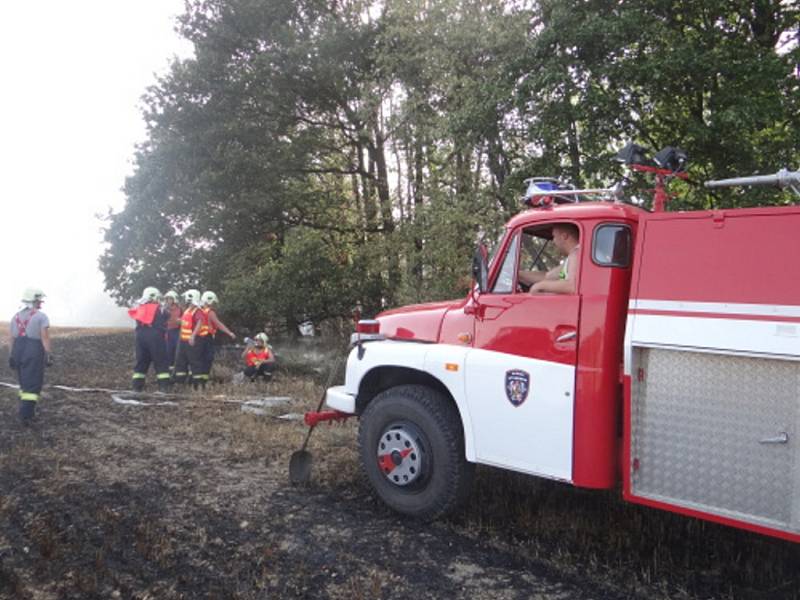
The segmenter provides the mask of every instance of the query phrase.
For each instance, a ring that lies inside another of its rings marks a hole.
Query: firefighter
[[[165,295],[165,309],[168,315],[166,335],[166,350],[170,370],[173,374],[176,357],[176,353],[179,337],[182,313],[182,309],[179,303],[179,297],[176,291],[170,290]]]
[[[520,270],[517,275],[520,282],[531,287],[529,292],[533,294],[545,292],[560,294],[574,294],[576,290],[576,284],[579,265],[579,256],[580,246],[579,241],[580,233],[578,227],[571,223],[558,223],[552,226],[552,243],[564,258],[560,265],[548,271],[528,271]]]
[[[274,370],[276,360],[272,349],[268,344],[268,337],[266,333],[261,332],[255,336],[253,343],[248,345],[242,355],[246,365],[244,371],[244,376],[248,377],[251,381],[255,381],[258,377],[262,377],[266,381],[270,381]]]
[[[185,308],[180,321],[179,339],[176,351],[174,374],[173,381],[177,383],[186,383],[189,374],[190,362],[190,348],[189,344],[197,319],[201,318],[200,310],[201,294],[199,290],[191,289],[182,294]]]
[[[136,320],[135,338],[136,342],[136,362],[132,379],[132,390],[141,392],[145,386],[146,374],[152,361],[156,374],[159,391],[165,392],[169,391],[170,385],[169,362],[167,356],[164,340],[168,315],[160,303],[161,295],[158,289],[154,287],[147,287],[138,305],[128,311],[130,316]]]
[[[205,386],[208,381],[214,358],[214,338],[217,331],[221,330],[235,341],[236,335],[218,319],[215,308],[218,304],[217,295],[211,291],[205,291],[201,298],[201,315],[194,328],[189,343],[191,347],[190,354],[193,387]]]
[[[39,289],[27,288],[22,295],[23,308],[10,320],[10,350],[9,365],[12,370],[16,371],[20,389],[19,394],[20,401],[19,416],[22,423],[27,425],[35,416],[36,407],[43,385],[45,365],[52,365],[51,345],[49,333],[49,318],[40,310],[45,294]]]

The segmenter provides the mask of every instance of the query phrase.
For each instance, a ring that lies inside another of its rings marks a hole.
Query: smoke
[[[47,294],[42,309],[48,316],[52,326],[104,327],[125,327],[133,324],[125,309],[118,306],[103,292],[102,279],[100,273],[92,268],[96,261],[91,259],[87,262],[79,262],[70,270],[65,273],[58,273],[46,268],[33,268],[30,273],[24,270],[3,273],[2,279],[4,283],[0,293],[0,321],[7,321],[21,306],[20,298],[25,287],[39,287]],[[4,264],[3,271],[7,270]]]
[[[106,296],[97,262],[102,246],[101,224],[94,215],[120,209],[125,202],[121,187],[133,167],[131,160],[137,143],[146,137],[146,126],[140,112],[140,97],[159,73],[167,69],[173,56],[191,57],[193,45],[176,35],[174,16],[183,13],[182,0],[148,0],[144,2],[49,3],[46,12],[33,3],[5,3],[3,20],[15,26],[3,28],[0,45],[2,60],[4,78],[25,92],[0,94],[0,114],[14,116],[4,120],[0,153],[3,232],[0,236],[0,322],[9,318],[19,308],[21,293],[27,287],[40,287],[47,295],[44,309],[54,325],[85,326],[131,325],[129,317]]]

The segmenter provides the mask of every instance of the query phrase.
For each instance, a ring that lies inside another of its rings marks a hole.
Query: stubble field
[[[430,525],[395,516],[374,499],[361,477],[355,441],[357,422],[321,427],[313,434],[314,478],[307,487],[292,487],[288,482],[288,456],[301,445],[305,430],[301,422],[277,417],[316,408],[334,352],[310,348],[278,348],[284,366],[271,384],[230,385],[236,353],[221,352],[216,378],[205,394],[185,392],[168,397],[118,395],[118,401],[135,399],[144,404],[119,404],[107,391],[76,391],[46,387],[35,426],[24,428],[16,422],[16,390],[0,386],[0,598],[40,599],[53,598],[521,598],[800,598],[800,551],[797,545],[622,503],[617,492],[588,492],[491,469],[479,469],[470,503],[458,515]],[[55,330],[56,365],[47,371],[47,383],[74,387],[125,389],[133,362],[131,332]],[[284,395],[293,399],[256,415],[243,402]],[[13,382],[4,343],[0,353],[0,381]]]

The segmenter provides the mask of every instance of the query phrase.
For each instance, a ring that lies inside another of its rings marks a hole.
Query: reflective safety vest
[[[151,326],[160,307],[158,303],[152,302],[154,303],[148,303],[142,304],[134,308],[128,309],[128,314],[139,323],[146,326]]]
[[[189,306],[184,312],[181,318],[180,327],[180,340],[188,342],[191,337],[195,323],[195,315],[198,310],[197,306]]]
[[[255,349],[248,351],[245,358],[247,366],[255,366],[260,363],[268,359],[270,355],[269,350],[265,349],[258,350]]]
[[[210,315],[213,311],[210,307],[205,307],[201,309],[203,316],[203,324],[200,329],[198,335],[203,336],[207,336],[209,335],[213,337],[217,333],[217,328],[212,324],[210,319]]]
[[[569,259],[575,252],[576,259],[577,261],[577,252],[580,248],[580,244],[578,244],[563,261],[561,267],[559,274],[559,280],[566,280],[568,276],[568,269]]]

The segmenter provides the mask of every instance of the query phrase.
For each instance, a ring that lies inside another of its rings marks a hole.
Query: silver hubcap
[[[400,486],[406,486],[417,480],[421,476],[422,452],[415,435],[401,426],[387,428],[382,435],[378,443],[377,458],[380,470],[389,481]]]

